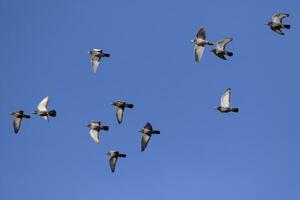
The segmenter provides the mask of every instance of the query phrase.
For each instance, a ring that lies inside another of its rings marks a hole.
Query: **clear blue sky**
[[[275,1],[267,0],[242,1],[238,0],[215,1],[188,0],[184,1],[158,0],[145,1],[133,0],[124,1],[78,0],[41,1],[1,0],[0,5],[0,55],[0,84],[1,97],[0,116],[0,200],[35,199],[44,200],[63,199],[84,200],[88,199],[137,200],[201,199],[206,200],[300,200],[300,180],[299,84],[299,34],[300,4],[298,0]],[[235,53],[233,57],[226,61],[219,59],[206,49],[199,65],[194,64],[192,40],[200,26],[205,26],[208,39],[215,41],[227,37],[233,37],[233,41],[227,48]],[[37,105],[46,95],[50,96],[49,108],[57,109],[58,115],[48,123],[37,116],[23,122],[19,135],[14,135],[10,112],[21,109],[29,113],[36,109]],[[275,12],[288,12],[291,16],[285,21],[293,26],[283,37],[272,32],[265,24]],[[240,108],[240,113],[222,114],[213,109],[219,104],[220,97],[227,87],[232,87],[232,104]],[[110,131],[102,134],[99,146],[93,142],[85,125],[92,119],[101,121],[110,126]],[[140,135],[138,131],[148,121],[156,128],[161,130],[161,135],[153,136],[145,152],[140,153]],[[87,52],[93,48],[101,48],[112,55],[103,61],[96,75],[92,73]],[[123,125],[118,125],[111,102],[119,98],[135,104],[134,110],[126,110]],[[119,159],[115,174],[110,173],[107,157],[103,154],[112,148],[128,154],[127,159]]]

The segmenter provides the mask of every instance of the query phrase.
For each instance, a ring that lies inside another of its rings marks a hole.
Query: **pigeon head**
[[[272,24],[272,22],[270,21],[265,24],[266,25],[271,26]]]
[[[196,43],[196,39],[194,39],[189,41],[194,44]]]
[[[38,112],[37,111],[33,111],[32,114],[37,114]]]

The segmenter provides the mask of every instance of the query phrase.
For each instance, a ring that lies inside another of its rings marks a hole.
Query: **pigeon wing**
[[[100,62],[101,57],[99,56],[93,56],[91,60],[92,68],[93,72],[96,73],[98,67]]]
[[[195,45],[194,51],[195,59],[196,63],[199,63],[201,58],[202,58],[203,53],[204,51],[204,47],[202,46]]]
[[[148,144],[150,140],[151,136],[151,134],[144,134],[142,135],[141,146],[141,151],[144,151]]]
[[[110,167],[112,172],[116,171],[115,170],[116,165],[117,161],[117,157],[116,156],[112,156],[109,160]]]
[[[18,133],[19,130],[21,125],[22,118],[18,118],[16,116],[13,121],[14,132],[17,133]]]
[[[272,16],[272,21],[275,23],[282,23],[282,19],[287,18],[285,17],[289,17],[289,14],[285,13],[278,13],[280,14],[276,14]]]
[[[94,140],[98,145],[100,141],[99,138],[99,131],[95,130],[90,129],[92,130],[90,130],[90,135],[93,140]]]
[[[226,45],[232,41],[232,38],[226,38],[222,40],[217,42],[217,48],[223,50],[225,49]]]
[[[119,124],[123,123],[122,122],[124,110],[123,108],[117,107],[116,109],[116,113],[117,119]]]
[[[221,107],[229,108],[230,106],[231,91],[231,90],[229,87],[225,92],[221,98]]]
[[[202,39],[204,39],[205,41],[206,37],[205,31],[204,27],[201,27],[197,33],[196,37]]]
[[[49,98],[49,96],[46,97],[38,104],[37,109],[40,111],[47,111],[48,104]]]

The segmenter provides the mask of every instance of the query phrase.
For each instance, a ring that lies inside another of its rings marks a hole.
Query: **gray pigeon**
[[[98,144],[99,144],[100,140],[99,141],[99,136],[100,130],[103,130],[108,131],[109,129],[109,127],[107,126],[103,126],[101,122],[99,121],[92,121],[86,126],[90,128],[90,135],[93,140]]]
[[[32,114],[35,114],[42,117],[44,119],[48,121],[49,120],[49,116],[54,117],[56,116],[56,111],[54,110],[47,111],[49,110],[47,109],[49,100],[49,96],[48,96],[46,97],[38,104],[37,109],[36,111],[32,112]]]
[[[104,51],[100,49],[91,49],[93,50],[89,51],[89,53],[91,56],[91,63],[93,72],[96,73],[98,67],[101,59],[103,57],[110,57],[110,54],[102,52]]]
[[[109,157],[109,163],[112,173],[114,173],[117,161],[119,157],[121,157],[126,158],[126,154],[122,154],[117,151],[110,150],[112,151],[107,152],[107,156]]]
[[[160,131],[158,130],[153,130],[153,129],[150,123],[148,122],[147,122],[143,129],[140,130],[140,131],[142,134],[141,147],[141,151],[143,152],[147,146],[150,140],[152,134],[160,134]]]
[[[132,109],[134,107],[133,104],[129,104],[129,103],[122,101],[118,100],[112,103],[113,106],[116,106],[116,116],[119,124],[121,124],[122,123],[124,110],[125,108],[129,108]]]
[[[30,116],[31,115],[26,115],[23,110],[18,110],[20,111],[12,112],[11,114],[13,117],[13,124],[14,132],[17,134],[20,128],[21,124],[23,118],[28,118],[29,120]]]
[[[218,105],[217,110],[223,113],[234,112],[239,112],[239,108],[232,108],[230,107],[231,93],[231,88],[228,88],[222,96],[221,98],[221,102],[219,106]]]
[[[213,45],[213,42],[206,40],[206,36],[204,27],[201,27],[197,33],[196,36],[196,38],[190,41],[194,44],[194,51],[195,59],[196,63],[199,63],[201,58],[203,54],[205,45]]]
[[[281,35],[285,35],[284,34],[281,29],[290,29],[290,25],[286,24],[283,24],[282,21],[284,18],[289,17],[289,14],[285,13],[281,13],[277,14],[274,14],[272,17],[272,21],[270,21],[265,25],[268,25],[271,29],[273,31]]]
[[[232,38],[226,38],[222,40],[217,42],[216,47],[216,48],[211,50],[215,55],[224,60],[227,60],[225,56],[231,56],[229,57],[233,56],[233,53],[225,50],[226,45],[232,41]]]

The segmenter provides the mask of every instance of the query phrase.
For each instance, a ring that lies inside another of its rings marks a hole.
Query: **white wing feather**
[[[221,107],[228,108],[230,107],[231,90],[232,89],[227,89],[224,94],[221,98]]]
[[[40,111],[47,111],[48,102],[49,100],[49,96],[46,97],[38,104],[37,109]]]

